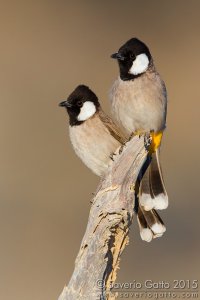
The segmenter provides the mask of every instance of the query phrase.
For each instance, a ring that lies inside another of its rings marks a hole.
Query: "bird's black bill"
[[[120,53],[115,53],[111,55],[111,58],[121,60],[123,61],[125,59],[124,55],[123,57]]]
[[[59,103],[59,106],[62,107],[71,107],[72,106],[69,102],[65,101],[63,101]]]

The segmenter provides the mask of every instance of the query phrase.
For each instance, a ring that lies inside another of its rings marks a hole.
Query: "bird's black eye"
[[[84,104],[83,103],[80,99],[78,102],[77,100],[77,106],[80,107]]]
[[[130,58],[133,60],[135,60],[136,56],[134,55],[136,54],[130,53]]]

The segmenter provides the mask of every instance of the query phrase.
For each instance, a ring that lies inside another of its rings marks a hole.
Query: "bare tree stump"
[[[89,216],[88,224],[82,242],[75,264],[75,268],[68,286],[65,286],[58,300],[75,300],[82,299],[93,300],[115,299],[115,295],[111,291],[112,284],[116,279],[116,274],[119,267],[120,257],[129,240],[128,235],[134,211],[135,195],[135,184],[139,173],[147,155],[146,147],[150,140],[143,136],[134,136],[124,147],[122,153],[118,150],[114,158],[114,162],[112,162],[105,177],[101,181],[96,194],[93,200]]]

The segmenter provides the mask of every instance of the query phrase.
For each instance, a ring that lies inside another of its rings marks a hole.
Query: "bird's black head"
[[[134,79],[138,77],[146,71],[152,64],[152,58],[150,52],[148,48],[143,42],[136,38],[133,38],[129,40],[122,46],[121,46],[118,52],[111,55],[111,57],[118,60],[120,71],[120,78],[125,81],[126,80],[130,80]]]
[[[69,121],[71,126],[75,125],[79,125],[94,115],[100,106],[97,96],[86,86],[84,85],[79,85],[69,96],[67,100],[60,103],[59,106],[64,107],[66,108],[69,115]]]

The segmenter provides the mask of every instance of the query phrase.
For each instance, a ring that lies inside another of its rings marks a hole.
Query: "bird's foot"
[[[114,161],[114,156],[117,154],[113,152],[114,153],[109,154],[111,155],[109,156],[112,161]]]
[[[149,151],[149,148],[151,144],[152,140],[152,138],[150,134],[148,133],[146,133],[144,137],[144,145],[146,150]]]
[[[126,142],[124,142],[119,149],[118,153],[119,151],[119,154],[121,154],[123,150],[126,145]]]

